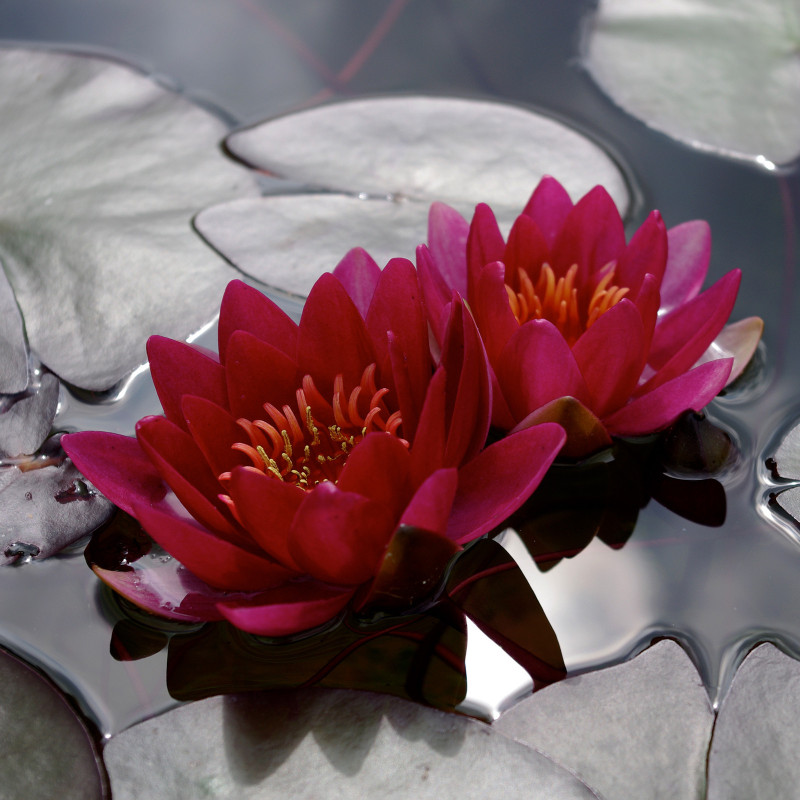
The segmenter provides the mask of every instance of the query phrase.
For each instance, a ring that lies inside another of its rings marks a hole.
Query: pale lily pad
[[[700,678],[689,658],[677,643],[666,640],[656,644],[631,661],[614,667],[571,678],[543,689],[505,713],[494,725],[497,730],[541,751],[572,771],[605,798],[649,798],[685,800],[704,797],[706,755],[712,731],[713,712]]]
[[[221,120],[134,70],[115,61],[82,55],[4,48],[0,52],[0,112],[4,121],[0,138],[0,256],[24,317],[30,346],[61,379],[88,389],[107,389],[145,359],[144,342],[152,332],[183,339],[214,317],[224,286],[235,274],[190,229],[193,213],[211,203],[258,192],[252,177],[224,157],[217,146],[226,129]]]
[[[441,97],[410,96],[352,100],[323,106],[273,119],[229,135],[225,144],[231,153],[254,168],[310,187],[332,191],[340,195],[304,194],[288,198],[274,195],[210,209],[199,215],[195,225],[204,238],[244,271],[274,287],[304,295],[322,271],[331,270],[352,246],[364,247],[382,264],[392,256],[414,257],[415,247],[427,239],[427,207],[435,200],[449,203],[470,219],[478,202],[489,203],[507,230],[543,174],[554,174],[576,199],[598,183],[606,187],[624,215],[631,201],[625,178],[611,157],[588,137],[549,117],[509,104]]]
[[[99,800],[106,797],[105,778],[97,749],[90,733],[75,713],[66,698],[48,681],[18,659],[0,649],[0,684],[3,688],[0,698],[0,761],[2,768],[0,779],[0,796],[5,800],[50,800],[57,797],[61,800]]]
[[[14,394],[24,391],[28,383],[28,357],[22,321],[13,291],[1,267],[0,268],[0,394]]]
[[[59,381],[50,373],[42,375],[39,385],[18,398],[0,398],[0,457],[7,456],[13,457],[36,452],[49,434],[56,411],[59,398]]]
[[[791,429],[782,441],[777,450],[774,456],[775,470],[779,477],[796,480],[800,480],[800,422]]]
[[[585,41],[586,64],[593,77],[618,105],[654,128],[693,145],[771,165],[788,163],[800,155],[800,5],[794,0],[724,0],[602,0]]]
[[[598,797],[589,788],[545,756],[497,733],[483,723],[386,696],[342,690],[310,690],[294,692],[256,693],[209,699],[186,705],[126,730],[109,741],[104,754],[115,800],[157,797],[163,800],[200,797],[245,800],[377,797],[384,798],[433,798],[454,797],[517,798],[545,797],[551,800]]]
[[[62,457],[61,463],[31,468],[32,464],[0,467],[0,506],[4,510],[0,519],[0,565],[12,563],[21,557],[45,558],[56,553],[99,526],[110,517],[114,509],[113,505],[101,495],[83,478],[72,462]]]
[[[800,747],[800,662],[786,655],[770,644],[762,644],[750,653],[741,665],[721,706],[709,755],[708,784],[708,800],[751,800],[755,798],[791,798],[797,796],[797,788],[800,784],[800,762],[796,756]]]

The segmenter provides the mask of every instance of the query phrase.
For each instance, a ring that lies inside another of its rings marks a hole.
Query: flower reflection
[[[137,568],[134,575],[97,573],[134,602],[159,615],[192,620],[224,619],[251,633],[279,637],[325,624],[345,608],[407,610],[435,591],[447,562],[463,545],[493,528],[531,494],[564,442],[563,430],[552,424],[530,428],[483,449],[490,420],[490,386],[485,353],[470,314],[457,302],[451,306],[438,367],[431,360],[421,294],[413,264],[399,259],[391,262],[374,282],[372,293],[351,299],[338,279],[326,274],[313,286],[298,326],[267,298],[239,281],[230,284],[221,305],[218,358],[190,345],[154,336],[147,345],[152,374],[165,415],[140,420],[136,439],[92,431],[64,436],[64,447],[77,465],[118,506],[135,517],[158,544],[181,563],[172,572]]]
[[[739,270],[732,271],[701,293],[710,255],[710,235],[706,223],[697,220],[667,230],[657,210],[652,213],[627,244],[620,215],[606,190],[597,186],[574,205],[561,184],[548,176],[540,182],[505,242],[489,206],[479,205],[469,226],[457,212],[442,204],[432,205],[429,223],[429,245],[418,249],[418,263],[427,307],[436,337],[441,342],[451,291],[456,290],[468,299],[487,348],[495,388],[492,424],[511,432],[545,421],[558,421],[569,434],[562,455],[579,458],[610,444],[612,436],[636,436],[664,429],[686,409],[701,410],[744,367],[757,343],[761,324],[736,330],[726,338],[726,350],[709,351],[732,311],[740,280]]]

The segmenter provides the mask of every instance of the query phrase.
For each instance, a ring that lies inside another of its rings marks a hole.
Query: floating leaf
[[[644,3],[633,0],[602,0],[585,41],[587,68],[602,88],[624,109],[655,128],[692,145],[735,156],[782,164],[800,156],[800,60],[797,53],[800,34],[800,6],[784,0],[655,0]]]
[[[148,797],[170,800],[191,797],[254,799],[332,797],[430,798],[461,797],[547,798],[551,800],[574,800],[598,797],[588,787],[542,754],[504,737],[481,723],[389,697],[360,692],[317,690],[307,691],[238,695],[206,700],[184,706],[124,731],[110,741],[104,752],[115,800]]]
[[[501,221],[509,226],[543,174],[553,172],[576,198],[598,183],[605,185],[624,214],[630,201],[624,177],[612,159],[592,141],[554,119],[508,104],[452,98],[409,96],[352,100],[327,105],[273,119],[232,134],[225,143],[231,153],[252,167],[296,182],[341,193],[336,195],[310,194],[265,197],[209,208],[195,219],[200,234],[241,269],[273,287],[304,296],[320,272],[332,269],[352,246],[365,247],[382,265],[392,256],[413,257],[416,246],[426,239],[428,207],[433,200],[446,201],[470,217],[477,202],[491,202]]]
[[[13,291],[0,265],[0,394],[14,394],[24,391],[28,383],[28,357],[22,321]]]
[[[57,408],[59,397],[59,381],[51,374],[44,374],[37,386],[31,386],[19,397],[0,398],[0,456],[16,456],[34,454],[41,446],[50,432]]]
[[[0,467],[0,506],[4,510],[0,522],[0,564],[12,563],[20,557],[44,558],[54,554],[101,525],[113,513],[113,505],[87,483],[73,464],[62,456],[61,462],[32,468],[28,465]]]
[[[0,50],[0,111],[4,120],[0,145],[3,167],[0,177],[0,256],[24,317],[30,345],[48,367],[66,381],[88,389],[107,389],[145,360],[144,341],[154,332],[183,339],[214,317],[221,292],[234,273],[194,236],[189,220],[198,209],[210,203],[255,193],[255,184],[245,172],[226,161],[216,146],[226,129],[219,119],[119,62],[89,56],[13,48]]]
[[[800,728],[797,723],[800,712],[800,663],[781,652],[771,644],[762,644],[750,653],[742,663],[721,706],[709,755],[708,778],[708,800],[750,800],[754,798],[788,798],[796,796],[800,778],[800,766],[796,756],[800,742]]]
[[[73,709],[71,704],[51,683],[30,667],[4,650],[0,650],[0,684],[3,688],[0,698],[0,753],[2,757],[2,775],[0,779],[0,796],[5,800],[50,800],[55,797],[65,800],[100,800],[106,797],[105,777],[96,745],[89,731]]]
[[[668,640],[658,643],[628,663],[571,678],[542,690],[505,713],[495,724],[497,730],[546,753],[590,785],[604,798],[673,799],[702,798],[705,775],[705,760],[713,723],[713,712],[697,671],[679,645]],[[749,797],[789,795],[753,793]]]

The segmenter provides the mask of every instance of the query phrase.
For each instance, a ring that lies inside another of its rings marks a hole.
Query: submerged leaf
[[[277,176],[339,193],[270,196],[213,207],[200,214],[195,224],[203,237],[245,272],[274,287],[305,296],[320,272],[329,269],[354,246],[365,247],[382,266],[391,256],[413,257],[415,247],[426,239],[428,206],[434,201],[445,201],[469,216],[478,202],[491,201],[502,223],[510,224],[535,184],[546,172],[556,174],[575,197],[599,183],[605,185],[624,215],[631,200],[625,179],[613,160],[592,141],[554,119],[508,104],[443,97],[410,96],[351,100],[283,116],[233,133],[225,143],[230,152],[248,165]]]
[[[82,55],[4,48],[0,52],[0,110],[2,114],[0,198],[0,256],[24,317],[30,345],[48,367],[66,381],[88,389],[107,389],[145,360],[144,341],[153,332],[182,338],[194,332],[214,316],[220,294],[234,273],[193,234],[190,222],[195,211],[210,203],[255,193],[255,183],[243,170],[226,161],[216,146],[226,129],[219,119],[134,70],[115,61]]]
[[[655,128],[692,145],[739,157],[783,164],[800,156],[800,60],[797,55],[800,32],[800,6],[785,0],[667,0],[602,0],[585,44],[587,68],[602,88],[624,109]]]
[[[346,691],[302,691],[239,695],[191,703],[124,731],[109,742],[104,753],[115,800],[148,797],[170,800],[187,797],[235,797],[244,800],[265,800],[269,798],[362,797],[400,798],[485,797],[523,798],[546,797],[550,800],[574,800],[598,797],[586,785],[542,754],[498,734],[481,723],[384,696]]]
[[[0,779],[0,795],[6,800],[47,800],[56,797],[66,800],[99,800],[106,797],[105,778],[98,750],[88,729],[76,714],[70,703],[51,683],[30,667],[5,651],[0,649],[0,685],[3,689],[0,699],[0,754],[2,758],[2,775]]]

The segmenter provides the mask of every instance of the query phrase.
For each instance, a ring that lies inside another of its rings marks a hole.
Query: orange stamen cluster
[[[364,369],[360,383],[348,394],[345,390],[342,374],[335,377],[331,404],[326,401],[317,389],[311,376],[306,374],[296,394],[297,413],[288,404],[279,409],[271,403],[263,404],[267,419],[252,420],[238,419],[237,423],[247,436],[247,441],[233,443],[232,448],[245,454],[255,467],[267,475],[308,491],[324,480],[336,482],[351,450],[370,432],[383,431],[399,437],[398,431],[402,423],[400,412],[389,413],[383,400],[389,389],[375,387],[375,363]],[[224,473],[218,477],[223,483],[230,477],[230,473]],[[333,420],[333,424],[322,424],[319,417]],[[223,496],[225,502],[232,507],[230,498]]]
[[[522,324],[530,319],[546,319],[555,325],[571,345],[606,311],[621,300],[629,292],[629,288],[612,285],[615,269],[613,263],[607,267],[605,273],[593,291],[583,313],[579,289],[574,285],[579,265],[573,264],[564,275],[556,280],[554,270],[545,262],[540,269],[538,280],[534,283],[526,270],[520,267],[517,271],[518,291],[506,284],[506,289],[512,311],[518,322]]]

